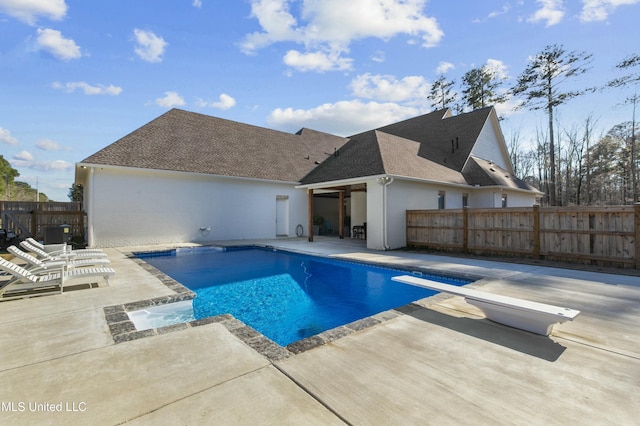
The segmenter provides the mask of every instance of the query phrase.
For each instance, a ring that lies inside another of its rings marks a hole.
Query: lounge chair
[[[51,269],[58,268],[61,266],[65,267],[66,269],[78,267],[95,266],[105,266],[110,265],[110,261],[106,258],[71,258],[67,260],[41,260],[32,255],[21,250],[15,246],[8,246],[7,251],[15,256],[15,257],[24,261],[30,266],[24,269],[31,269],[35,267],[43,269]]]
[[[101,251],[95,252],[91,251],[86,253],[84,250],[75,250],[67,252],[53,253],[55,252],[48,253],[45,251],[32,244],[27,240],[20,242],[21,246],[29,252],[35,254],[40,260],[55,261],[66,260],[78,258],[106,258],[107,254]]]
[[[83,249],[73,250],[71,246],[66,244],[50,244],[48,245],[42,244],[33,238],[29,236],[25,241],[38,248],[52,255],[58,255],[64,253],[74,252],[91,253],[103,253],[102,249]]]
[[[98,267],[93,267],[75,268],[65,271],[62,265],[57,269],[42,270],[38,268],[27,270],[19,265],[0,257],[0,269],[13,277],[0,283],[0,300],[5,300],[43,295],[48,294],[58,294],[62,293],[65,282],[71,279],[84,278],[98,276],[103,277],[108,286],[108,278],[116,273],[112,268]]]

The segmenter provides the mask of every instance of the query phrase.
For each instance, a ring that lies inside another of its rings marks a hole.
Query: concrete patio
[[[582,310],[575,321],[557,326],[548,338],[493,323],[461,298],[438,295],[389,313],[385,320],[321,346],[274,361],[264,357],[221,323],[212,323],[114,344],[103,307],[172,295],[173,291],[123,253],[144,248],[105,249],[117,273],[108,286],[70,291],[63,294],[0,303],[0,403],[0,424],[199,424],[494,424],[597,424],[638,425],[640,408],[640,277],[415,253],[367,251],[360,242],[318,238],[313,244],[301,239],[283,239],[258,242],[293,250],[371,262],[426,268],[444,273],[484,277],[471,286],[495,293]]]

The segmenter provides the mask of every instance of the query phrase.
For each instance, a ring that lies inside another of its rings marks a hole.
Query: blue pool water
[[[229,313],[277,343],[283,346],[344,324],[433,295],[433,291],[391,281],[391,277],[407,273],[398,270],[262,248],[247,248],[222,251],[210,248],[198,248],[151,254],[138,254],[147,262],[195,292],[197,296],[193,303],[194,317],[198,319],[221,314]],[[470,281],[443,277],[428,276],[429,279],[462,286]]]

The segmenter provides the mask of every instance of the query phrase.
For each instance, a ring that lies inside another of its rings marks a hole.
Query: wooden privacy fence
[[[43,239],[46,227],[54,227],[62,225],[68,225],[71,227],[70,231],[72,236],[77,237],[85,236],[85,213],[81,208],[81,204],[73,202],[26,202],[0,201],[0,208],[2,224],[2,228],[13,232],[23,238],[31,236],[39,240]]]
[[[475,209],[471,208],[444,210],[407,210],[406,215],[407,247],[455,251],[466,253],[507,255],[593,264],[640,268],[640,205],[630,206],[583,207],[548,207]]]

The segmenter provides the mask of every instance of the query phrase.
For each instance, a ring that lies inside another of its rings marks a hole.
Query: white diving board
[[[486,292],[459,286],[441,283],[413,276],[406,275],[393,277],[393,281],[425,288],[440,292],[463,296],[468,303],[479,308],[489,320],[516,328],[547,336],[551,333],[554,324],[572,320],[580,314],[578,310],[535,302]]]

